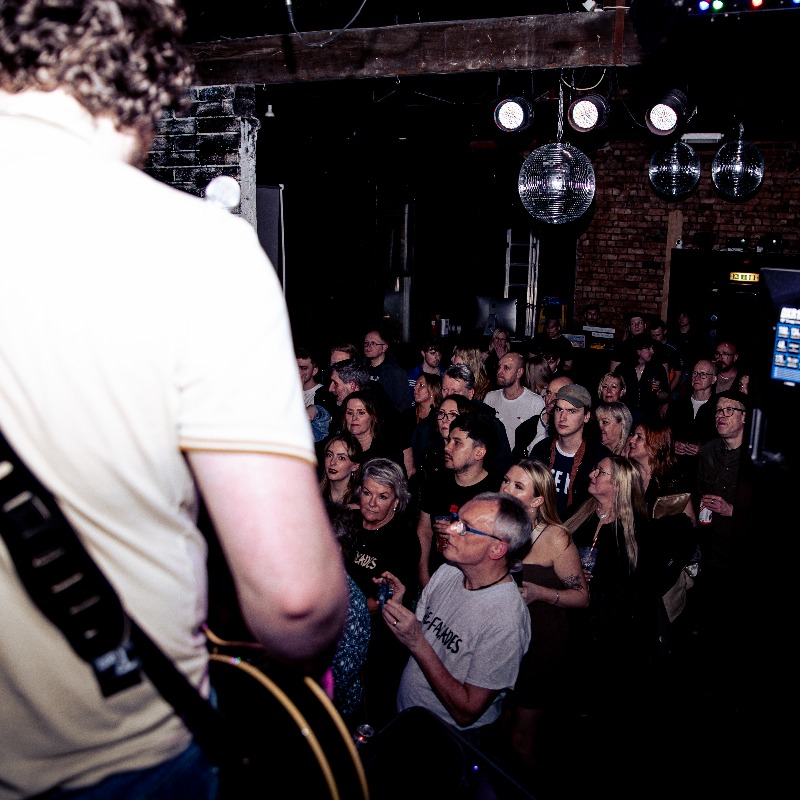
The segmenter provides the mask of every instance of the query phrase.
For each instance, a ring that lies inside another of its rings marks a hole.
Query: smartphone
[[[383,606],[387,600],[391,599],[393,595],[393,590],[389,583],[386,582],[379,584],[378,589],[377,598],[381,606]]]

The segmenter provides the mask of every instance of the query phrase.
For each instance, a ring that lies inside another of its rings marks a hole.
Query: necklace
[[[597,513],[598,519],[605,519],[607,516],[608,518],[608,513],[601,513],[603,514]]]
[[[488,588],[501,582],[510,574],[510,570],[507,570],[501,577],[494,581],[490,583],[483,586],[477,587],[473,589],[468,589],[468,591],[476,591]],[[463,581],[464,588],[466,589],[466,576],[464,576]]]

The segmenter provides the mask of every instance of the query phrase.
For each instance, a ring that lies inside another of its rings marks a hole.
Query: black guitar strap
[[[79,657],[91,665],[103,696],[108,697],[139,683],[143,671],[165,700],[172,705],[211,760],[218,764],[236,762],[232,747],[234,740],[223,717],[197,690],[162,651],[125,611],[115,591],[86,549],[50,492],[32,473],[0,432],[0,529],[21,581],[38,607],[63,634]]]

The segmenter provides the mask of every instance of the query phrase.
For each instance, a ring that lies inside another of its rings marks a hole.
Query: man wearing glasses
[[[386,337],[380,330],[371,330],[365,335],[363,345],[364,356],[367,362],[371,381],[379,383],[386,393],[395,409],[399,412],[412,407],[413,401],[408,392],[408,374],[399,364],[393,354],[389,353],[389,344]]]
[[[715,363],[708,359],[700,359],[693,367],[690,375],[692,394],[675,400],[669,404],[665,419],[672,432],[676,457],[688,480],[694,481],[701,447],[716,436],[715,414],[716,406],[714,388],[717,380]]]
[[[753,567],[742,564],[748,537],[758,532],[748,522],[755,476],[747,445],[748,420],[751,405],[749,396],[735,389],[717,394],[714,401],[717,436],[702,447],[700,452],[694,501],[696,508],[710,510],[711,520],[699,526],[701,555],[700,570],[695,588],[700,638],[712,668],[715,664],[721,668],[715,675],[726,672],[728,658],[738,658],[729,650],[740,643],[742,618],[740,610],[741,581]],[[753,550],[748,548],[747,553],[752,556]]]
[[[714,359],[717,370],[717,381],[715,390],[718,394],[731,389],[738,390],[740,380],[745,377],[737,365],[739,357],[736,344],[726,338],[717,343]],[[747,386],[748,380],[743,384]]]
[[[521,660],[531,641],[530,617],[518,589],[510,574],[510,566],[529,551],[532,533],[531,521],[522,503],[512,496],[493,492],[479,494],[463,505],[458,518],[449,524],[446,537],[445,564],[438,568],[422,593],[414,613],[402,604],[405,587],[389,572],[382,573],[393,588],[393,598],[382,607],[383,619],[399,641],[406,645],[411,655],[402,676],[398,696],[398,712],[415,705],[429,710],[474,745],[485,748],[499,719],[503,697],[515,684]]]
[[[532,448],[530,457],[549,465],[555,480],[557,508],[559,516],[564,521],[589,495],[589,473],[602,459],[611,455],[611,451],[597,439],[586,437],[586,426],[591,418],[592,400],[590,393],[585,387],[577,384],[570,384],[559,388],[552,409],[552,424],[555,434],[542,439]]]

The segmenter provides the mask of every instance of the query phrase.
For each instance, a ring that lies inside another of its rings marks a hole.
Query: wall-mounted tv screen
[[[780,312],[777,324],[772,358],[771,377],[788,385],[797,385],[800,381],[800,307],[794,306],[782,306]]]
[[[770,366],[769,375],[772,380],[788,386],[800,386],[800,271],[780,268],[762,268],[761,274],[763,286],[766,290],[775,331],[770,352]]]

